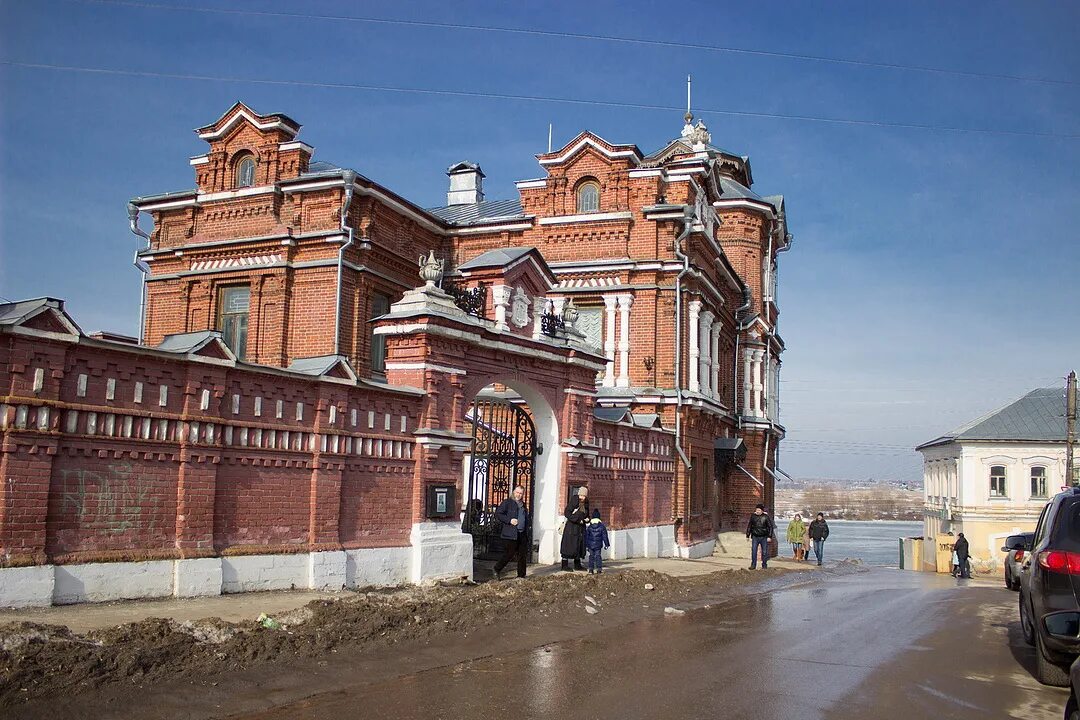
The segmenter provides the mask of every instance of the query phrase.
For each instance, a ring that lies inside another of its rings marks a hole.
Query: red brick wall
[[[184,360],[123,345],[84,341],[76,343],[4,334],[0,340],[0,473],[7,481],[0,485],[0,565],[125,560],[407,544],[414,508],[413,432],[418,425],[419,397],[295,375]],[[33,391],[36,370],[44,370],[42,390]],[[160,405],[160,387],[166,387],[166,404]],[[84,394],[80,392],[80,375],[86,375]],[[304,404],[298,420],[297,403]]]

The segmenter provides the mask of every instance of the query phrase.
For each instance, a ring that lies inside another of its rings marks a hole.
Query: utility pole
[[[1066,482],[1071,486],[1080,485],[1076,476],[1076,469],[1074,456],[1076,443],[1077,397],[1077,376],[1075,371],[1071,371],[1067,378],[1066,401]]]

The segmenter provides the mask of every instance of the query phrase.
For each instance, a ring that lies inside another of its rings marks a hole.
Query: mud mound
[[[639,603],[644,596],[657,605],[679,600],[701,588],[742,584],[755,577],[746,571],[725,572],[682,579],[650,571],[631,570],[600,575],[561,574],[479,585],[412,587],[362,592],[341,598],[321,599],[273,619],[271,629],[255,621],[230,623],[214,618],[192,623],[155,618],[77,636],[65,627],[14,622],[0,627],[0,706],[9,706],[35,697],[83,691],[116,682],[158,682],[196,673],[202,677],[285,658],[319,656],[344,645],[356,649],[455,632],[464,632],[496,622],[514,622],[534,613],[543,618],[562,611],[582,612],[585,605],[607,607]]]

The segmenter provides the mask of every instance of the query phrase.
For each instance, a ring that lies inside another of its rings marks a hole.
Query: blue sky
[[[919,457],[906,449],[1080,367],[1080,318],[1075,280],[1080,268],[1080,138],[939,131],[811,122],[703,112],[713,109],[1064,135],[1080,135],[1080,47],[1074,42],[1080,6],[1070,3],[668,3],[224,2],[213,0],[160,0],[175,5],[389,18],[645,38],[1070,81],[1031,82],[908,71],[693,49],[393,24],[171,11],[142,4],[0,0],[0,61],[189,75],[456,90],[672,106],[683,104],[687,71],[694,74],[694,103],[719,146],[751,156],[758,193],[786,195],[795,244],[781,259],[779,301],[785,342],[782,412],[789,434],[780,465],[792,475],[818,477],[920,477]],[[591,105],[470,98],[309,86],[63,72],[3,64],[0,68],[0,296],[61,296],[84,329],[136,332],[139,285],[124,208],[129,197],[193,187],[188,158],[205,147],[192,132],[240,98],[260,112],[284,111],[305,125],[300,138],[316,146],[316,157],[349,166],[424,205],[443,203],[448,165],[466,158],[483,164],[489,199],[513,197],[513,181],[542,174],[533,156],[545,150],[549,121],[558,147],[584,128],[651,152],[680,131],[682,113]]]

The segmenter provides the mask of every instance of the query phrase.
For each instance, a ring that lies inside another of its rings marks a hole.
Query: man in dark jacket
[[[518,578],[526,577],[526,561],[529,543],[529,514],[524,502],[524,488],[519,486],[514,488],[512,496],[503,501],[496,510],[496,517],[501,525],[500,536],[504,544],[504,553],[493,569],[495,580],[501,579],[501,573],[510,560],[516,556]]]
[[[813,543],[813,547],[818,566],[822,566],[823,554],[823,546],[825,541],[829,535],[829,528],[824,518],[823,513],[818,513],[815,520],[810,523],[809,530],[809,534]]]
[[[953,549],[957,556],[960,574],[960,578],[970,578],[969,553],[969,544],[963,533],[959,533],[958,538],[953,547]]]
[[[771,517],[767,515],[763,504],[758,504],[749,520],[745,536],[752,541],[752,555],[750,569],[756,569],[757,564],[758,548],[761,547],[762,569],[766,569],[769,556],[769,540],[775,533],[775,526]]]

